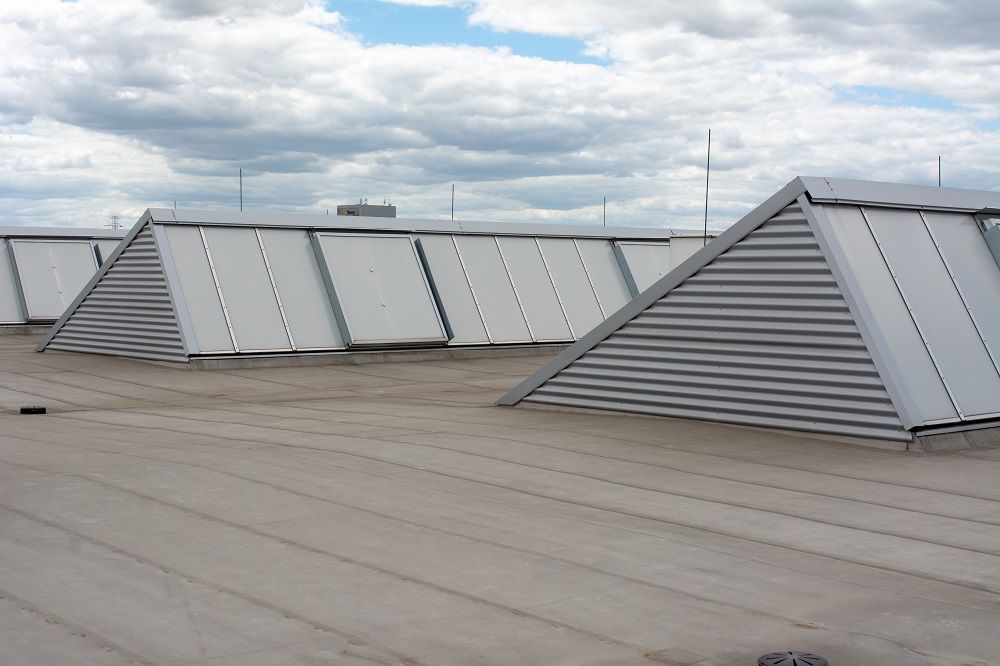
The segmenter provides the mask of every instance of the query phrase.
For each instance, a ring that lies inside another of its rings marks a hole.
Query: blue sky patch
[[[939,96],[886,87],[856,85],[858,86],[840,86],[835,88],[838,101],[842,101],[887,107],[911,107],[944,110],[955,110],[956,105],[953,101]]]
[[[446,45],[466,45],[486,47],[508,47],[514,54],[551,60],[593,64],[608,64],[604,60],[583,54],[585,44],[577,39],[530,34],[516,31],[498,32],[484,26],[473,26],[468,24],[468,13],[464,8],[439,6],[430,7],[401,5],[375,0],[327,0],[327,7],[345,16],[345,29],[360,36],[365,44]]]

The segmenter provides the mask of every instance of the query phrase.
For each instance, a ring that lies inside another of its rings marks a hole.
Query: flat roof
[[[515,358],[200,372],[111,357],[31,352],[39,337],[0,336],[0,553],[0,649],[8,663],[195,664],[357,663],[362,664],[753,664],[758,655],[777,650],[810,650],[835,664],[994,663],[1000,642],[1000,449],[925,455],[850,446],[813,437],[684,420],[493,407],[493,401],[546,359]],[[45,416],[21,416],[11,410],[36,403],[50,408]]]

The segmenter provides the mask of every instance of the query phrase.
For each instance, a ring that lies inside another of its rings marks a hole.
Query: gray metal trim
[[[18,267],[13,245],[8,239],[5,243],[7,250],[10,264],[13,274],[13,281],[18,299],[23,322],[27,323],[30,319],[26,299],[21,281],[20,271]]]
[[[435,282],[430,264],[420,238],[416,238],[414,244],[420,264],[427,277],[434,303],[445,330],[445,334],[450,342],[455,336],[454,331],[448,318],[444,304]]]
[[[492,236],[497,249],[506,274],[511,286],[523,318],[526,324],[532,342],[539,342],[533,330],[530,322],[528,318],[516,286],[512,277],[502,249],[499,244],[499,240],[497,236]]]
[[[474,303],[490,344],[494,344],[495,342],[486,319],[483,314],[481,306],[462,254],[455,235],[453,233],[450,237],[454,246],[465,278],[470,290]]]
[[[571,336],[575,340],[577,337],[572,324],[568,316],[557,284],[553,277],[547,260],[541,246],[537,236],[534,241],[548,278],[551,283],[565,321]],[[573,238],[574,246],[577,239]],[[577,246],[577,251],[579,255],[579,249]],[[581,263],[584,261],[581,256]],[[600,308],[599,298],[598,303]],[[585,272],[586,267],[584,263]]]
[[[911,303],[902,287],[892,266],[889,262],[879,238],[869,220],[864,206],[857,207],[875,243],[881,257],[906,308],[933,365],[960,419],[964,421],[966,418],[955,396],[950,387],[941,367],[913,310]]]
[[[90,244],[98,266],[100,266],[103,262],[100,249],[96,242],[92,238]]]
[[[221,287],[212,256],[203,227],[199,226],[198,228],[213,279],[221,305],[223,313],[235,352],[240,353],[241,351],[235,335]]]
[[[923,211],[917,211],[928,234],[935,246],[938,255],[944,265],[974,327],[996,371],[1000,376],[1000,364],[983,335],[982,329],[979,324],[972,309],[971,308],[950,264],[943,252],[938,240],[927,221]]]
[[[594,295],[603,319],[607,319],[607,313],[595,286],[586,261],[583,256],[576,238],[574,238],[573,242],[575,249],[584,271],[591,289]],[[574,338],[576,337],[570,324],[571,333],[574,333]],[[567,316],[567,324],[569,320]],[[555,285],[554,280],[552,285]]]
[[[696,273],[733,245],[797,199],[805,190],[801,180],[796,178],[716,238],[672,270],[660,280],[534,373],[497,401],[497,405],[515,405],[526,396],[645,310],[669,291]]]
[[[174,309],[174,313],[186,354],[191,355],[199,354],[200,350],[183,293],[177,269],[174,261],[171,247],[163,226],[151,224],[151,229],[155,246],[159,255],[169,296]],[[118,247],[124,250],[123,244]]]
[[[416,238],[412,235],[408,236],[411,251],[419,271],[423,280],[424,287],[431,302],[434,306],[434,310],[439,327],[445,343],[451,341],[444,323],[441,310],[437,305],[434,294],[429,281],[429,277],[420,258],[420,254],[416,246]]]
[[[318,232],[310,231],[309,235],[310,243],[314,252],[319,270],[330,301],[336,321],[346,348],[350,348],[350,342],[353,338],[346,320],[334,282],[330,273],[320,241]]]
[[[807,194],[802,194],[797,199],[823,253],[851,314],[880,376],[903,424],[908,430],[920,424],[921,420],[916,417],[918,411],[914,399],[906,389],[903,374],[888,355],[882,352],[888,349],[888,342],[868,323],[876,318],[862,299],[856,297],[863,291],[852,273],[843,269],[847,261],[828,239],[831,224],[822,205],[813,205]]]
[[[298,351],[282,304],[280,295],[273,274],[267,254],[260,232],[260,228],[254,228],[255,235],[257,240],[272,289],[288,340],[292,351]]]
[[[314,230],[318,232],[332,231],[363,232],[431,233],[530,236],[573,237],[603,238],[607,239],[624,238],[642,240],[664,240],[676,234],[673,230],[665,228],[614,227],[575,225],[473,221],[427,220],[416,219],[293,214],[257,211],[232,212],[227,211],[179,210],[152,208],[148,211],[156,224],[182,224],[278,227],[292,227]]]
[[[18,308],[20,316],[19,320],[5,321],[0,321],[0,324],[23,324],[27,322],[27,317],[23,302],[24,298],[21,292],[21,287],[18,279],[16,267],[13,261],[13,254],[9,243],[6,238],[0,237],[0,252],[7,255],[11,273],[12,282],[18,302]]]
[[[633,298],[637,297],[640,292],[627,259],[618,241],[612,241],[612,250],[630,293]]]
[[[135,225],[127,233],[109,258],[99,269],[55,323],[40,343],[34,349],[40,353],[62,327],[96,284],[100,281],[127,246],[141,231],[146,222],[151,220],[148,209]]]
[[[67,239],[89,240],[98,239],[123,239],[131,230],[99,228],[57,227],[7,226],[0,226],[0,237],[23,238],[29,238],[41,240],[62,238]],[[145,215],[140,217],[140,221],[144,219]]]
[[[1000,192],[937,187],[836,178],[814,177],[799,177],[813,202],[833,203],[915,209],[916,208],[971,212],[990,207],[1000,207]]]

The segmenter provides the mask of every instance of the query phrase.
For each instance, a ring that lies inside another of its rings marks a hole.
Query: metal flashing
[[[936,210],[955,210],[971,212],[990,207],[1000,207],[1000,192],[936,187],[838,178],[800,177],[807,194],[813,202],[893,207],[898,208],[916,208]]]
[[[509,222],[463,221],[423,219],[314,215],[257,211],[236,212],[232,211],[179,210],[150,208],[149,213],[153,222],[159,224],[220,225],[258,227],[292,227],[323,231],[348,231],[414,233],[432,233],[602,238],[621,238],[660,241],[669,239],[675,233],[670,228],[608,227],[593,225],[573,225]]]

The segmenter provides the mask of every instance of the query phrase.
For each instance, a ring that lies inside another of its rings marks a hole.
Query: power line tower
[[[105,225],[107,228],[115,229],[119,229],[123,226],[120,223],[120,215],[113,215],[108,218],[111,220],[110,223]]]

